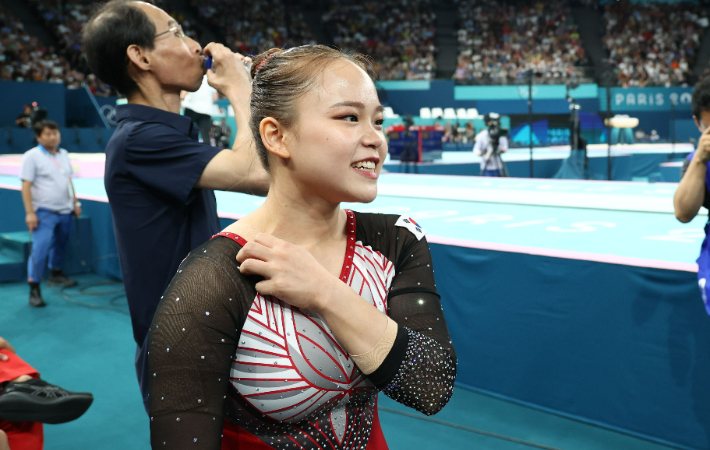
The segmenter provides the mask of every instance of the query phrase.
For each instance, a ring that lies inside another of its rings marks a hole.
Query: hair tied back
[[[264,63],[275,55],[275,53],[272,53],[269,55],[264,59],[257,65],[255,70],[257,71],[261,68]]]

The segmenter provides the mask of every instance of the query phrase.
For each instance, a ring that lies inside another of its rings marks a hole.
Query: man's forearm
[[[227,97],[234,111],[235,119],[237,128],[234,142],[232,150],[236,151],[252,140],[249,121],[250,113],[250,106],[249,101],[244,99],[243,97],[245,93],[235,93],[227,95]]]
[[[71,187],[71,191],[73,199],[73,203],[75,206],[78,201],[78,199],[76,195],[76,191],[74,187],[73,182],[70,177],[69,182]]]
[[[700,160],[694,158],[690,163],[687,171],[683,177],[674,195],[674,205],[675,215],[679,221],[686,223],[691,221],[697,214],[704,201],[706,187],[705,180],[707,169],[706,164]]]
[[[31,184],[27,184],[23,181],[21,192],[22,199],[26,214],[34,213],[32,198],[31,188]]]
[[[228,99],[233,107],[237,124],[237,131],[232,149],[223,151],[216,155],[207,165],[195,187],[220,190],[243,192],[258,195],[265,196],[268,191],[269,183],[269,175],[262,166],[258,156],[249,124],[249,101],[243,97],[249,93],[227,94]]]

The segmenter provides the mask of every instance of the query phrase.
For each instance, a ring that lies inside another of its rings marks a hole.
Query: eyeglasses
[[[157,38],[163,35],[173,32],[175,36],[180,38],[183,39],[186,37],[183,30],[181,25],[177,24],[165,31],[157,34],[153,38]]]

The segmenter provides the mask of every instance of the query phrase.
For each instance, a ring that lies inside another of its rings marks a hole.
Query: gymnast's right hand
[[[251,93],[251,81],[249,72],[246,69],[246,64],[251,62],[251,58],[245,57],[238,53],[234,53],[222,44],[210,43],[204,49],[205,56],[212,56],[213,60],[211,69],[207,70],[207,80],[209,84],[231,101],[236,100],[243,102],[248,106]]]

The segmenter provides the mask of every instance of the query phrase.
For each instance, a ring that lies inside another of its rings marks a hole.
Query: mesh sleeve
[[[208,256],[190,256],[183,262],[164,295],[151,326],[150,347],[148,358],[150,371],[150,412],[151,442],[153,448],[188,449],[220,449],[225,400],[227,394],[231,361],[236,351],[237,341],[246,316],[246,294],[234,275]],[[192,253],[203,253],[201,248]]]
[[[408,230],[402,229],[397,233],[401,247],[398,252],[396,271],[388,298],[388,314],[400,327],[394,346],[378,371],[386,371],[389,366],[391,375],[382,390],[388,397],[428,415],[434,414],[443,408],[451,397],[456,373],[456,356],[450,337],[435,284],[432,260],[426,239],[417,240]],[[393,362],[397,370],[391,370]]]

